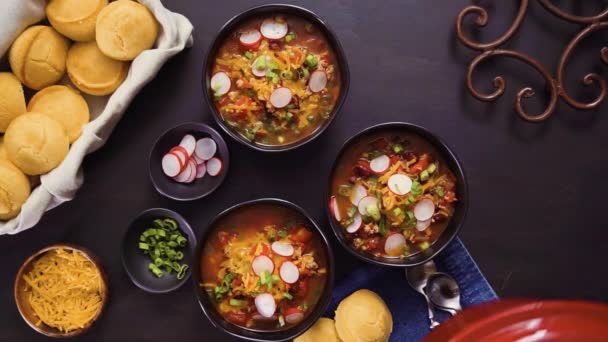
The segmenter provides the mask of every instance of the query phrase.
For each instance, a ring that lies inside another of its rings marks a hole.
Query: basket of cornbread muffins
[[[166,61],[192,43],[192,26],[188,19],[165,8],[160,0],[3,0],[4,11],[0,12],[0,21],[3,26],[0,37],[0,234],[14,234],[34,226],[46,211],[73,198],[84,180],[81,166],[84,156],[101,148],[124,113],[128,105],[142,87],[153,79],[158,71]]]

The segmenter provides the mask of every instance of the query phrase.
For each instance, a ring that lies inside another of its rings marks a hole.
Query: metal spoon
[[[453,316],[463,309],[460,302],[460,291],[459,286],[455,279],[446,273],[434,273],[428,277],[426,288],[424,290],[432,303],[437,307],[448,312]]]
[[[433,318],[435,317],[432,305],[427,295],[424,290],[427,286],[427,283],[429,276],[437,272],[437,270],[434,262],[431,260],[424,264],[416,267],[406,268],[405,272],[407,280],[410,286],[416,291],[423,295],[426,301],[428,310],[428,314],[430,323],[431,330],[440,324]]]

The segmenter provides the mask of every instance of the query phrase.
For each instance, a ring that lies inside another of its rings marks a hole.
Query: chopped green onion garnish
[[[287,112],[285,116],[286,120],[288,121],[292,120],[294,116],[291,112]]]
[[[401,208],[397,207],[398,208],[394,208],[393,211],[393,215],[395,216],[399,216],[402,212]]]
[[[313,122],[315,121],[315,117],[313,115],[309,115],[308,114],[307,119],[309,122]]]
[[[246,51],[245,54],[244,54],[247,59],[249,59],[253,58],[253,54],[249,51]]]
[[[257,58],[255,62],[255,65],[256,69],[264,69],[266,66],[266,58]]]
[[[425,250],[429,248],[430,246],[429,242],[427,241],[423,241],[425,242],[422,242],[418,245],[420,249],[421,250]]]
[[[431,164],[430,164],[426,171],[430,174],[434,173],[436,171],[437,167],[435,163]]]
[[[439,186],[438,185],[435,189],[435,193],[439,196],[442,197],[446,196],[445,195],[443,188]]]
[[[244,302],[243,300],[240,300],[232,298],[229,300],[229,304],[232,306],[241,306],[245,303]]]
[[[406,216],[407,214],[408,218],[410,221],[414,219],[414,213],[412,211],[408,210],[407,212],[406,210]]]
[[[310,54],[306,56],[305,60],[305,64],[312,69],[314,69],[317,67],[318,63],[318,59],[314,56]]]
[[[420,180],[423,181],[423,182],[428,180],[429,178],[429,174],[427,170],[425,170],[420,173]]]
[[[287,292],[283,292],[285,293],[282,293],[283,297],[289,299],[287,300],[292,300],[293,298],[293,296]]]
[[[401,153],[404,150],[402,145],[398,144],[394,144],[396,145],[393,145],[393,152],[397,154]]]
[[[288,236],[288,232],[285,230],[280,230],[278,233],[278,235],[282,238],[284,238]]]
[[[291,42],[291,41],[296,39],[296,34],[293,32],[289,33],[289,34],[285,36],[285,41],[287,42]]]

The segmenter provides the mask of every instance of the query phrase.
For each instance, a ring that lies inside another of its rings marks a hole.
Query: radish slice
[[[425,198],[418,202],[414,208],[414,215],[417,220],[421,221],[425,221],[431,219],[434,214],[435,210],[435,206],[432,200],[427,198]]]
[[[211,176],[217,176],[221,171],[223,167],[223,163],[222,162],[219,158],[215,157],[207,161],[206,167],[207,169],[207,173]]]
[[[180,159],[182,162],[182,168],[185,166],[189,158],[187,151],[182,147],[181,146],[177,146],[173,148],[168,152],[171,153],[176,154]]]
[[[377,157],[370,161],[370,167],[373,172],[377,174],[381,174],[385,173],[388,169],[390,165],[390,159],[389,157],[385,155],[380,155],[382,156]]]
[[[416,224],[416,229],[419,231],[423,231],[427,229],[430,225],[432,220],[432,218],[427,220],[421,221],[417,221]]]
[[[292,100],[292,93],[290,89],[283,87],[281,87],[276,89],[271,93],[269,101],[275,108],[282,108],[287,106]]]
[[[241,33],[239,37],[239,41],[243,47],[248,48],[256,48],[256,45],[260,43],[262,36],[260,32],[256,29],[252,29]]]
[[[197,164],[197,168],[196,179],[199,179],[204,177],[206,173],[207,172],[205,163],[200,163],[202,164]]]
[[[204,160],[208,160],[212,158],[216,153],[217,149],[217,145],[213,139],[206,137],[208,138],[203,138],[196,141],[195,148],[195,155]]]
[[[255,305],[257,310],[260,315],[264,317],[269,318],[273,316],[276,310],[276,303],[272,295],[268,293],[264,293],[259,295],[255,297]]]
[[[196,161],[197,165],[203,164],[206,161],[202,159],[196,155],[196,151],[195,154],[193,154],[192,158]]]
[[[266,75],[266,68],[257,68],[256,65],[258,64],[258,60],[261,58],[265,58],[268,62],[270,59],[271,58],[265,55],[262,55],[255,59],[251,66],[252,69],[252,73],[257,77],[265,77]]]
[[[403,254],[406,242],[405,237],[401,234],[395,232],[387,237],[385,242],[384,249],[387,255],[392,256],[399,256]]]
[[[405,195],[409,193],[411,189],[412,185],[412,181],[407,175],[401,174],[393,174],[388,180],[388,187],[390,191],[397,195]]]
[[[290,308],[285,311],[285,321],[290,324],[293,324],[298,323],[303,320],[304,316],[304,312],[301,310],[297,308]]]
[[[264,255],[260,255],[260,256],[255,257],[252,262],[252,268],[255,274],[259,276],[261,274],[265,271],[271,274],[274,270],[274,264],[272,260],[268,256]]]
[[[361,184],[357,184],[352,187],[350,196],[350,200],[353,205],[358,205],[361,199],[367,196],[367,192],[366,188],[362,185]]]
[[[231,85],[231,81],[227,73],[223,72],[218,72],[213,75],[210,81],[210,85],[215,94],[219,95],[223,95],[229,92]]]
[[[281,264],[279,271],[280,278],[286,283],[291,284],[293,284],[298,281],[299,277],[299,271],[296,265],[290,261],[286,261]]]
[[[354,233],[358,231],[362,226],[363,220],[362,222],[362,217],[360,213],[356,213],[354,217],[353,218],[353,223],[351,223],[348,227],[347,225],[346,231],[349,233]]]
[[[315,93],[318,92],[322,91],[326,86],[327,82],[327,76],[325,72],[320,70],[317,70],[312,73],[309,80],[309,84],[308,85],[311,91]]]
[[[266,38],[272,40],[277,40],[282,38],[287,35],[288,31],[288,26],[286,22],[279,22],[274,19],[267,19],[262,22],[260,28],[261,34]]]
[[[288,257],[293,255],[294,253],[294,248],[291,244],[283,242],[277,241],[276,241],[272,243],[271,248],[274,253],[281,256]]]
[[[192,172],[194,172],[191,167],[191,163],[188,163],[184,169],[176,176],[173,179],[177,182],[181,183],[185,183],[190,177]]]
[[[196,179],[197,171],[197,165],[194,159],[190,159],[188,164],[191,171],[189,178],[183,183],[191,183]]]
[[[178,159],[180,164],[180,170],[182,170],[186,164],[186,160],[180,152],[174,151],[176,152],[168,152],[170,153],[167,153],[175,156],[179,158]]]
[[[341,221],[341,215],[338,206],[337,199],[335,196],[331,196],[329,206],[330,206],[330,210],[334,218],[339,222]]]
[[[188,135],[184,136],[182,140],[179,145],[181,147],[187,152],[188,156],[188,158],[191,157],[195,150],[196,144],[196,140],[192,135],[188,134]]]
[[[361,215],[368,215],[368,213],[367,208],[371,206],[378,206],[379,202],[377,198],[373,196],[367,196],[362,199],[361,200],[358,205],[358,210]]]
[[[174,177],[180,174],[182,168],[182,164],[178,156],[172,153],[168,153],[163,157],[161,162],[163,171],[168,177]]]

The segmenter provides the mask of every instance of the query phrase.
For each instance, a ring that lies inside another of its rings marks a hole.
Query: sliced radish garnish
[[[346,227],[346,231],[349,233],[354,233],[358,231],[362,226],[363,224],[362,217],[360,213],[356,213],[354,217],[353,216],[353,221],[350,225]]]
[[[274,253],[281,256],[288,257],[293,255],[294,253],[294,248],[291,244],[283,242],[277,241],[276,241],[272,243],[271,248]]]
[[[299,277],[299,270],[293,262],[287,261],[281,264],[279,271],[280,278],[286,283],[291,284],[293,284],[298,281]]]
[[[387,255],[392,256],[398,256],[403,254],[406,242],[405,238],[402,234],[394,232],[387,237],[385,242],[384,249]]]
[[[197,165],[199,165],[205,163],[205,160],[202,159],[196,155],[196,151],[195,154],[193,154],[192,158],[196,161]]]
[[[390,191],[397,195],[405,195],[409,193],[411,189],[412,185],[412,181],[407,175],[401,174],[393,174],[388,180],[388,187]]]
[[[176,176],[173,178],[176,182],[183,183],[184,183],[191,177],[191,173],[195,172],[196,171],[192,169],[191,163],[187,163],[186,167]]]
[[[205,160],[205,161],[210,159],[215,155],[217,150],[217,146],[216,142],[212,139],[207,137],[208,138],[203,138],[196,141],[195,148],[195,155],[201,159]]]
[[[369,215],[368,212],[368,207],[373,206],[378,206],[379,201],[376,197],[372,196],[367,196],[365,197],[359,201],[358,208],[359,213],[364,216]]]
[[[227,73],[223,72],[218,72],[213,75],[210,81],[210,85],[215,94],[219,95],[223,95],[229,92],[231,85],[231,81]]]
[[[264,317],[269,318],[273,316],[276,310],[276,303],[273,296],[268,293],[263,293],[255,297],[255,305],[258,312]]]
[[[195,150],[196,144],[196,140],[192,135],[188,134],[183,137],[182,140],[179,145],[181,147],[187,152],[188,156],[188,158],[191,157]]]
[[[312,73],[309,80],[309,84],[308,85],[311,91],[315,93],[318,92],[322,91],[326,86],[327,82],[327,76],[325,72],[320,70],[317,70]]]
[[[338,205],[337,200],[338,199],[334,196],[331,196],[329,206],[330,206],[330,210],[334,218],[339,222],[341,221],[341,216]]]
[[[239,41],[242,47],[246,49],[257,49],[258,46],[261,41],[262,37],[261,33],[256,29],[252,29],[241,33],[239,37]]]
[[[425,198],[418,202],[414,208],[414,215],[417,220],[421,221],[425,221],[431,219],[434,214],[435,210],[435,206],[432,200],[427,198]]]
[[[258,57],[254,60],[254,61],[251,66],[252,70],[252,73],[257,77],[265,77],[266,75],[266,67],[260,68],[257,67],[258,63],[258,60],[261,58],[266,60],[267,61],[271,60],[269,59],[271,58],[265,55],[263,55]]]
[[[285,311],[285,321],[290,324],[293,324],[298,323],[303,320],[304,316],[304,311],[301,310],[297,308],[290,308]]]
[[[171,153],[176,154],[180,159],[182,162],[182,168],[185,166],[189,158],[187,151],[182,147],[181,146],[177,146],[173,148],[168,152]]]
[[[217,176],[221,171],[223,167],[223,163],[222,162],[219,158],[215,157],[206,162],[207,173],[211,176]]]
[[[252,268],[255,274],[259,276],[260,275],[265,271],[271,274],[274,270],[274,264],[272,260],[268,256],[264,255],[260,255],[256,257],[255,257],[252,262]]]
[[[350,195],[350,200],[353,205],[358,205],[361,199],[367,196],[367,192],[366,188],[362,185],[361,184],[357,184],[352,187]]]
[[[279,22],[274,19],[267,19],[262,22],[260,28],[261,34],[266,38],[272,40],[277,40],[282,38],[287,35],[288,31],[288,26],[286,22]]]
[[[271,93],[269,101],[276,108],[282,108],[287,106],[292,100],[292,94],[291,90],[285,87],[281,87],[276,89]]]
[[[182,168],[182,164],[178,156],[172,153],[168,153],[163,157],[161,162],[163,171],[168,177],[174,177],[180,174]]]
[[[419,231],[423,231],[427,229],[430,225],[432,220],[432,218],[427,220],[421,221],[417,221],[416,224],[416,229]]]
[[[388,169],[390,165],[390,159],[389,157],[385,155],[381,155],[381,156],[375,158],[370,161],[370,167],[373,172],[377,174],[381,174],[385,173]]]
[[[197,168],[196,179],[199,179],[204,177],[206,173],[207,172],[205,163],[204,162],[200,164],[197,164]]]

